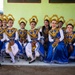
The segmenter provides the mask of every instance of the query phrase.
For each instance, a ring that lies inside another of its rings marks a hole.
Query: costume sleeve
[[[54,40],[54,38],[53,40],[51,36],[50,33],[48,37],[50,42],[53,42]]]
[[[16,31],[16,35],[15,40],[18,40],[19,39],[18,35],[18,31]]]
[[[58,40],[62,41],[64,38],[64,34],[62,29],[58,30],[60,31],[60,39]]]
[[[3,38],[0,40],[3,41],[5,40],[5,33],[3,33]]]
[[[39,31],[38,34],[38,39],[39,41],[41,37]]]
[[[31,38],[29,34],[27,34],[28,43],[29,42],[31,42]]]

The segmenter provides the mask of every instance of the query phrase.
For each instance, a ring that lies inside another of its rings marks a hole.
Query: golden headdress
[[[8,21],[8,17],[6,15],[2,15],[2,20],[4,20]]]
[[[69,19],[66,23],[66,25],[71,24],[74,26],[75,26],[75,22],[74,19]]]
[[[50,16],[50,23],[52,20],[56,20],[58,23],[59,20],[58,15],[54,14],[51,18]]]
[[[32,16],[29,20],[30,24],[32,21],[36,22],[37,25],[38,20],[37,16]]]
[[[20,24],[21,22],[25,22],[23,23],[27,24],[27,22],[25,18],[19,18],[21,19],[17,22]]]
[[[13,16],[14,15],[8,14],[7,18],[8,16],[8,20],[11,19],[14,21],[15,20]]]
[[[49,20],[49,16],[47,15],[45,15],[44,20]]]
[[[59,21],[63,21],[61,22],[65,23],[65,20],[63,16],[59,16],[61,17],[57,20]]]

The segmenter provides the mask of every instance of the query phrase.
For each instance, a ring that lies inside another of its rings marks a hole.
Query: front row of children
[[[0,50],[1,52],[4,51],[8,54],[10,55],[11,59],[12,62],[15,63],[15,57],[18,53],[19,55],[26,54],[23,56],[25,56],[30,59],[29,63],[31,63],[35,61],[37,57],[40,57],[40,60],[48,63],[68,63],[70,59],[71,60],[75,60],[75,34],[73,30],[74,28],[74,24],[75,24],[73,19],[70,19],[67,23],[65,28],[63,27],[62,26],[65,21],[63,17],[58,18],[57,15],[54,15],[50,18],[46,15],[44,19],[44,26],[40,27],[42,28],[37,29],[35,28],[37,24],[38,20],[36,16],[32,16],[29,20],[31,29],[27,31],[25,28],[27,21],[23,18],[21,18],[18,22],[20,26],[20,28],[18,31],[17,29],[13,27],[14,22],[14,18],[10,13],[8,16],[4,15],[1,17],[0,22]]]

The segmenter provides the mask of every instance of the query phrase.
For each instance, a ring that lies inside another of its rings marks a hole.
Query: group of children
[[[60,18],[56,15],[51,16],[53,17],[48,17],[48,16],[47,14],[44,18],[44,25],[42,27],[38,28],[36,28],[37,22],[38,24],[38,20],[37,16],[33,16],[29,19],[30,25],[30,30],[26,30],[25,27],[27,23],[28,22],[24,19],[26,18],[20,18],[20,20],[18,21],[20,28],[18,31],[17,29],[13,27],[15,18],[10,14],[7,15],[9,16],[3,15],[0,17],[0,53],[2,53],[2,51],[5,51],[7,55],[8,54],[10,55],[11,59],[12,62],[15,63],[15,56],[18,54],[22,55],[27,58],[31,58],[30,59],[29,63],[31,63],[35,61],[37,57],[42,61],[48,63],[67,63],[71,60],[75,60],[75,32],[73,31],[75,23],[73,19],[70,19],[67,23],[66,21],[66,26],[64,27],[62,27],[65,22],[64,17],[61,16]]]

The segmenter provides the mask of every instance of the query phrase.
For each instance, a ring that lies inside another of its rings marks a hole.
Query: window
[[[9,3],[41,3],[41,0],[8,0]]]
[[[75,3],[75,0],[49,0],[49,3]]]

